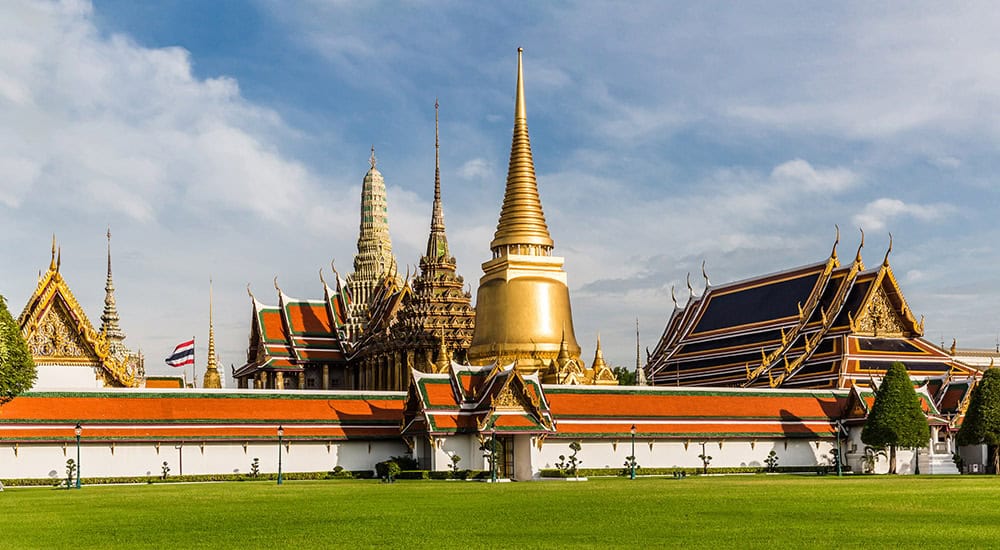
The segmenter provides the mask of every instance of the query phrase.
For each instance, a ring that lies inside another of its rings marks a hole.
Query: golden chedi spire
[[[514,125],[505,194],[497,228],[491,247],[495,256],[502,253],[499,249],[515,247],[515,251],[520,249],[521,253],[531,253],[537,255],[549,255],[553,246],[553,242],[548,231],[539,195],[528,130],[523,80],[522,57],[523,50],[519,47],[515,106]]]
[[[212,284],[210,279],[209,327],[209,333],[206,371],[203,378],[203,388],[221,388],[221,377],[218,369],[214,335],[213,316]]]
[[[504,360],[514,360],[523,374],[545,371],[559,355],[563,346],[562,360],[579,361],[580,349],[574,334],[569,294],[562,258],[552,256],[553,245],[544,216],[536,179],[527,123],[522,58],[522,51],[519,47],[513,135],[505,193],[495,236],[491,243],[492,259],[484,264],[477,300],[475,329],[468,357],[473,364],[486,364],[497,360],[497,348],[502,345]]]

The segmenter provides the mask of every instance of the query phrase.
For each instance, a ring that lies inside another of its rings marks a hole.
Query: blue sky
[[[611,363],[634,363],[634,319],[640,319],[643,346],[653,346],[671,310],[670,286],[684,299],[689,270],[700,292],[702,260],[715,284],[825,259],[838,223],[842,230],[841,256],[852,255],[864,226],[867,264],[880,262],[891,230],[896,240],[891,260],[913,311],[925,315],[928,339],[993,348],[1000,332],[996,283],[1000,111],[1000,21],[990,3],[896,5],[768,3],[590,3],[340,2],[71,1],[55,3],[14,0],[0,5],[0,251],[0,290],[16,316],[48,261],[49,240],[55,232],[63,249],[63,273],[95,323],[103,302],[105,226],[112,226],[118,302],[129,344],[146,352],[149,372],[167,372],[160,360],[180,338],[196,335],[204,351],[209,277],[215,281],[217,339],[224,364],[243,364],[250,318],[247,282],[260,300],[275,303],[274,275],[286,294],[309,299],[322,295],[317,272],[333,259],[347,273],[357,238],[360,186],[372,143],[387,182],[394,249],[401,265],[415,265],[426,239],[433,180],[433,103],[441,102],[442,173],[446,223],[461,275],[477,282],[499,211],[510,141],[517,46],[524,47],[528,118],[542,198],[558,254],[566,258],[578,338],[589,361],[598,331]]]

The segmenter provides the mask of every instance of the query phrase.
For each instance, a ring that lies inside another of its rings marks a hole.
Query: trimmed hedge
[[[222,474],[182,475],[169,476],[165,479],[155,476],[101,477],[90,477],[81,479],[82,485],[127,484],[139,484],[195,482],[262,481],[276,481],[277,473],[262,473],[255,478],[248,474],[231,474]],[[64,483],[65,479],[43,478],[37,479],[4,479],[0,480],[6,486],[12,487],[43,486],[53,486],[58,482]],[[320,480],[343,479],[336,476],[332,470],[328,472],[290,472],[281,474],[284,480]],[[375,473],[371,470],[350,471],[352,479],[373,479]]]
[[[636,475],[670,475],[683,472],[687,475],[697,475],[702,474],[704,468],[696,467],[684,468],[680,467],[672,468],[650,468],[642,467],[636,469]],[[623,468],[578,468],[577,477],[600,477],[623,476]],[[780,473],[807,473],[826,474],[835,471],[835,467],[827,466],[776,467],[773,472]],[[708,468],[708,474],[730,474],[751,473],[756,474],[769,473],[766,466],[759,467],[726,467]],[[540,476],[544,478],[565,478],[574,477],[565,472],[557,469],[541,469]],[[851,471],[845,467],[844,471]]]

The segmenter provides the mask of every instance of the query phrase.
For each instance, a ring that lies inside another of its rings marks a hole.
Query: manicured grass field
[[[697,478],[595,479],[585,482],[542,482],[491,484],[478,482],[411,481],[383,484],[373,481],[287,482],[282,486],[261,482],[85,487],[79,491],[44,488],[10,489],[0,494],[0,547],[151,548],[232,547],[248,548],[281,547],[479,548],[484,547],[827,547],[979,547],[1000,545],[1000,479],[985,476],[941,477],[879,477],[757,476]]]

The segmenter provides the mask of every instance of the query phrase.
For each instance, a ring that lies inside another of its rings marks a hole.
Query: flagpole
[[[196,344],[192,350],[192,389],[197,389],[196,364]],[[195,337],[193,336],[191,341],[196,342]]]

